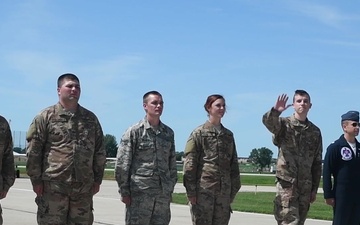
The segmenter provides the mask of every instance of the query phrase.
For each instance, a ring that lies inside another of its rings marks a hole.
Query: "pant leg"
[[[230,203],[230,197],[228,196],[219,195],[215,197],[214,212],[212,224],[215,225],[219,224],[223,225],[227,225],[229,223],[231,210]]]
[[[126,206],[126,214],[125,219],[126,225],[150,225],[150,223],[155,203],[155,199],[154,195],[147,194],[143,192],[144,193],[136,192],[138,193],[133,193],[131,196],[131,204]]]
[[[356,200],[357,199],[351,199],[350,195],[345,197],[346,198],[335,198],[334,216],[333,221],[333,225],[359,225],[360,223],[360,206]]]
[[[0,225],[3,225],[3,219],[2,212],[2,208],[0,204]]]
[[[299,225],[304,225],[308,214],[309,208],[310,210],[310,206],[311,188],[310,190],[306,190],[299,195]]]
[[[90,211],[91,209],[90,216],[88,224],[91,225],[94,223],[94,213],[93,202],[93,198],[92,200],[91,207]]]
[[[277,191],[276,192],[276,196],[274,202],[274,215],[278,225],[299,225],[299,207],[298,194],[295,186],[289,182],[279,179],[278,178],[276,186]]]
[[[353,212],[352,212],[353,214],[351,223],[354,224],[359,225],[360,223],[360,203],[355,200],[355,203],[353,208]]]
[[[213,225],[213,219],[214,209],[215,199],[213,194],[204,192],[199,192],[197,196],[197,204],[193,205],[190,205],[190,210],[192,218],[193,224],[194,225]]]
[[[152,225],[167,225],[170,223],[171,215],[170,206],[170,202],[171,198],[170,195],[164,194],[160,194],[157,196],[155,196],[155,200],[153,212],[152,217],[150,223]]]
[[[59,191],[57,185],[50,182],[44,182],[44,188],[43,195],[35,197],[35,201],[38,207],[37,216],[37,221],[39,225],[67,225],[67,220],[69,201],[68,195]]]
[[[68,225],[89,225],[93,224],[93,218],[92,205],[93,201],[92,197],[93,197],[91,192],[87,192],[89,193],[78,193],[75,197],[73,194],[70,198],[69,204]]]

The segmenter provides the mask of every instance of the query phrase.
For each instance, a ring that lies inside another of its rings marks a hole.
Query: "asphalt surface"
[[[36,210],[37,208],[34,201],[35,195],[32,191],[30,180],[27,178],[18,178],[13,186],[10,190],[6,198],[1,201],[3,211],[4,225],[36,225]],[[94,207],[95,225],[124,225],[124,206],[121,202],[117,190],[117,186],[115,181],[104,181],[98,194],[94,198]],[[273,216],[269,215],[252,213],[234,212],[230,221],[230,225],[262,225],[277,224]],[[186,225],[191,223],[189,207],[185,205],[172,204],[171,206],[172,214],[171,225]],[[240,191],[257,191],[262,192],[275,191],[275,187],[265,187],[243,186]],[[308,219],[305,224],[308,225],[331,225],[330,221],[313,220]],[[184,188],[180,184],[175,187],[175,192],[184,192]]]

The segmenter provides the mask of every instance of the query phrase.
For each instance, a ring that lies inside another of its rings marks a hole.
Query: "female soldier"
[[[191,211],[192,219],[194,225],[225,225],[229,222],[231,210],[230,206],[241,186],[240,181],[240,176],[237,155],[233,133],[221,124],[221,120],[226,110],[225,101],[223,96],[215,94],[208,97],[204,106],[209,118],[204,124],[196,128],[191,134],[187,142],[185,149],[184,176],[183,182],[186,189]]]

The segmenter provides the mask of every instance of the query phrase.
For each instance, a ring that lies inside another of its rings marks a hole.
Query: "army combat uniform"
[[[263,115],[263,121],[264,124],[273,135],[273,141],[279,150],[278,154],[276,174],[277,181],[276,184],[277,190],[276,197],[274,201],[274,215],[279,225],[303,225],[305,221],[310,205],[311,192],[316,193],[320,182],[322,162],[322,138],[320,129],[307,119],[305,122],[298,121],[294,115],[287,117],[280,117],[280,112],[273,108]]]
[[[0,116],[0,191],[4,192],[8,192],[10,188],[14,183],[15,179],[15,169],[13,151],[13,144],[10,127],[7,121],[4,117]],[[3,223],[2,212],[1,204],[0,206],[0,225],[4,224]]]
[[[138,224],[145,225],[167,225],[170,221],[170,204],[171,198],[177,179],[176,156],[175,152],[174,133],[172,129],[161,122],[157,128],[153,128],[146,119],[144,119],[129,128],[123,135],[118,149],[116,166],[115,171],[116,180],[119,187],[119,192],[122,197],[131,197],[131,204],[126,206],[126,225]]]
[[[85,225],[92,224],[93,220],[92,207],[92,188],[94,183],[101,184],[103,176],[106,159],[106,153],[103,144],[103,134],[101,126],[97,118],[93,113],[79,105],[77,111],[73,113],[66,112],[59,103],[43,110],[40,114],[35,117],[31,125],[27,134],[28,147],[27,152],[28,158],[26,167],[33,186],[44,184],[43,196],[36,196],[36,202],[38,206],[37,218],[40,225],[55,224],[60,225]]]
[[[185,149],[184,176],[183,181],[188,197],[196,197],[197,201],[196,205],[191,205],[192,220],[194,225],[225,225],[229,222],[231,210],[230,206],[241,186],[239,168],[237,155],[233,133],[221,125],[219,132],[208,120],[206,123],[196,128],[191,134],[187,142]]]

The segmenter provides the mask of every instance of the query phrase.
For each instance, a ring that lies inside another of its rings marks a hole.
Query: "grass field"
[[[253,174],[255,175],[241,175],[241,181],[242,185],[250,185],[267,186],[271,186],[275,185],[275,176],[263,175]],[[105,170],[104,177],[104,179],[110,180],[114,180],[114,171],[112,170]],[[22,167],[18,168],[22,177],[26,176],[26,172],[25,167]],[[178,173],[178,183],[182,183],[183,179],[182,180],[183,176],[182,173]],[[322,182],[321,181],[320,186],[322,186]]]
[[[253,192],[239,192],[236,197],[232,205],[232,209],[235,211],[249,212],[269,214],[273,214],[273,202],[275,193],[263,192],[257,192],[256,194]],[[332,208],[324,203],[324,200],[322,194],[318,194],[317,199],[311,206],[309,211],[308,218],[317,219],[328,220],[332,220]],[[187,204],[186,194],[182,193],[173,193],[173,202],[179,204]]]

